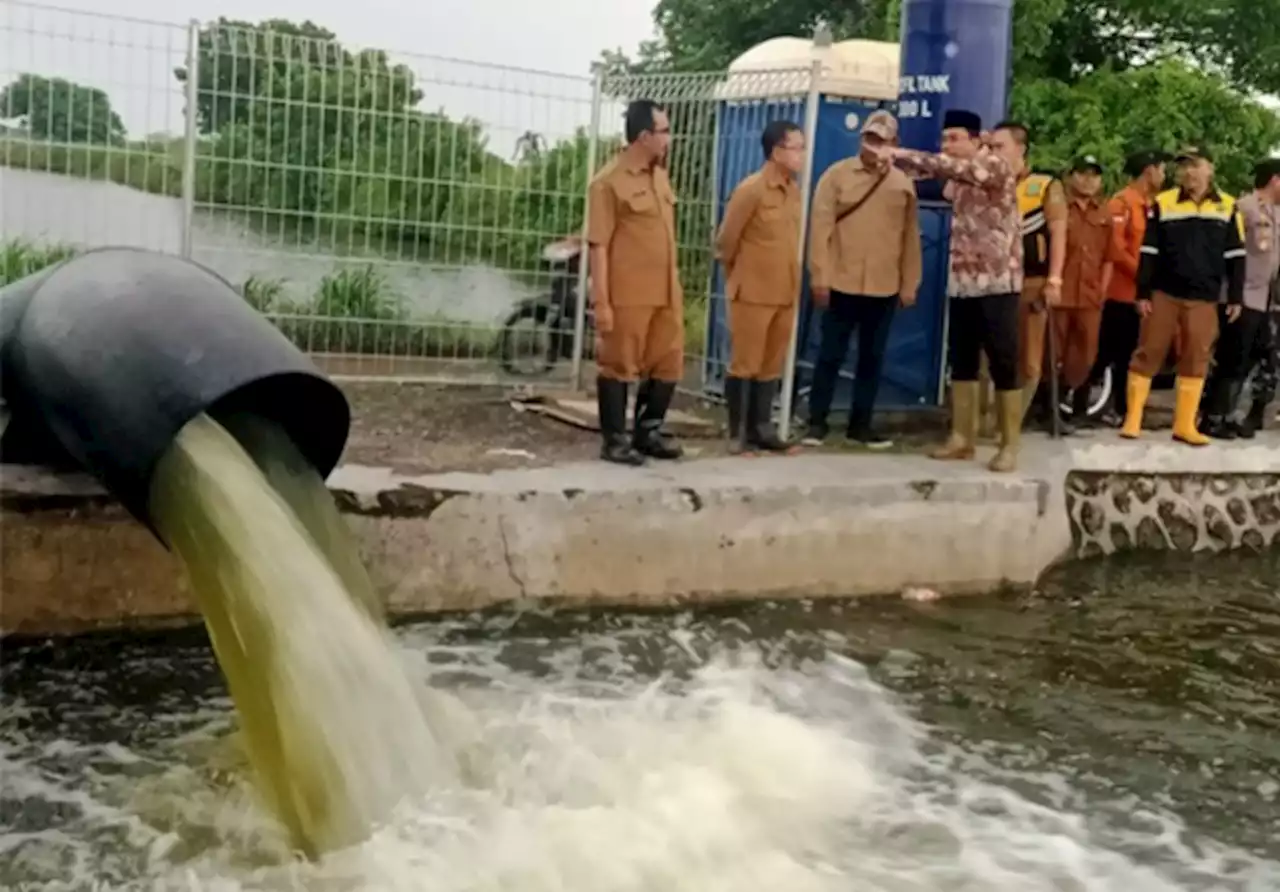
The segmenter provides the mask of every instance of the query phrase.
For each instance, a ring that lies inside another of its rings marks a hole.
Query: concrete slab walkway
[[[1154,433],[1135,444],[1104,436],[1057,441],[1028,436],[1018,473],[990,474],[982,462],[940,463],[918,455],[832,454],[693,460],[634,469],[593,462],[480,474],[460,473],[408,476],[381,468],[343,466],[328,482],[356,535],[393,616],[533,603],[659,606],[692,601],[887,594],[922,585],[946,594],[980,593],[1001,585],[1030,586],[1051,563],[1068,556],[1137,548],[1219,549],[1280,547],[1280,434],[1193,450]],[[53,477],[39,469],[0,467],[1,630],[41,634],[190,622],[197,616],[176,562],[87,477]]]

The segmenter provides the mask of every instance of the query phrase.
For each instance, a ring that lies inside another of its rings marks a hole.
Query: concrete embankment
[[[1080,439],[1070,443],[1029,442],[1019,474],[995,476],[976,463],[945,464],[914,456],[812,455],[772,459],[714,459],[633,470],[592,463],[493,473],[404,477],[384,469],[342,466],[328,482],[359,540],[393,616],[528,602],[656,606],[676,602],[897,593],[910,586],[927,586],[945,594],[977,593],[1003,585],[1030,586],[1050,564],[1068,557],[1137,549],[1216,550],[1280,547],[1280,439],[1272,435],[1249,444],[1192,450],[1155,437],[1138,445]],[[6,466],[0,471],[1,628],[5,633],[62,634],[96,629],[156,627],[198,621],[178,564],[87,477],[49,475],[37,468]]]

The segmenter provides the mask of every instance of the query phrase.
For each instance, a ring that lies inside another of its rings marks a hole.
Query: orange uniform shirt
[[[1151,202],[1137,189],[1129,185],[1111,199],[1108,206],[1113,222],[1112,254],[1113,272],[1107,295],[1108,299],[1124,303],[1134,303],[1137,292],[1137,279],[1140,262],[1140,250],[1145,236],[1147,213]]]

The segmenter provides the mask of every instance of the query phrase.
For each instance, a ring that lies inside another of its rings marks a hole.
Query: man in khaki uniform
[[[636,100],[628,105],[625,118],[627,147],[595,176],[589,188],[589,240],[592,299],[599,342],[597,387],[603,460],[628,465],[643,465],[645,458],[676,459],[683,453],[679,446],[663,436],[661,428],[683,370],[683,295],[678,275],[675,230],[675,195],[664,164],[670,141],[668,113],[653,100]],[[629,384],[638,382],[633,437],[626,437],[626,412]]]
[[[872,416],[892,319],[898,306],[913,306],[923,273],[916,193],[911,179],[876,152],[897,143],[898,123],[887,111],[876,111],[863,123],[859,156],[833,164],[819,180],[813,206],[809,252],[810,282],[815,304],[824,309],[820,350],[813,376],[806,445],[820,445],[828,433],[827,420],[836,385],[854,330],[859,334],[856,376],[847,432],[848,440],[870,448],[886,448],[893,443],[872,431]]]
[[[789,121],[774,121],[765,128],[761,138],[765,161],[760,170],[744,179],[731,195],[717,240],[717,254],[725,269],[731,352],[725,387],[730,439],[737,448],[781,452],[789,447],[775,433],[771,419],[773,400],[777,394],[794,327],[795,310],[800,284],[799,244],[803,201],[796,180],[806,161],[803,129]]]
[[[1062,387],[1072,392],[1072,416],[1077,425],[1086,423],[1090,396],[1089,377],[1097,357],[1103,303],[1112,277],[1113,231],[1114,223],[1102,189],[1103,167],[1094,155],[1084,155],[1074,160],[1067,176],[1068,212],[1067,247],[1060,298],[1054,309],[1051,331],[1059,370],[1047,369],[1047,374],[1059,373]]]

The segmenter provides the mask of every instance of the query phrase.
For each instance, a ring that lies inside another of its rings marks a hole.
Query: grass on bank
[[[288,299],[286,281],[254,276],[239,285],[237,290],[251,307],[271,319],[301,350],[313,353],[348,353],[380,356],[467,359],[488,357],[494,350],[496,334],[492,329],[460,323],[440,317],[412,318],[387,278],[372,265],[338,269],[323,278],[311,300],[303,302]],[[41,244],[21,239],[0,240],[0,288],[77,255],[80,249],[68,244]]]
[[[240,283],[238,290],[248,304],[274,322],[290,340],[305,352],[450,359],[478,359],[490,357],[496,351],[497,330],[451,320],[438,314],[428,318],[412,318],[390,280],[372,264],[357,267],[343,266],[323,277],[310,301],[301,302],[288,297],[288,281],[255,275]],[[42,244],[22,239],[0,240],[0,287],[75,256],[80,250],[69,244]],[[687,300],[684,310],[686,351],[701,354],[706,336],[706,298]]]

